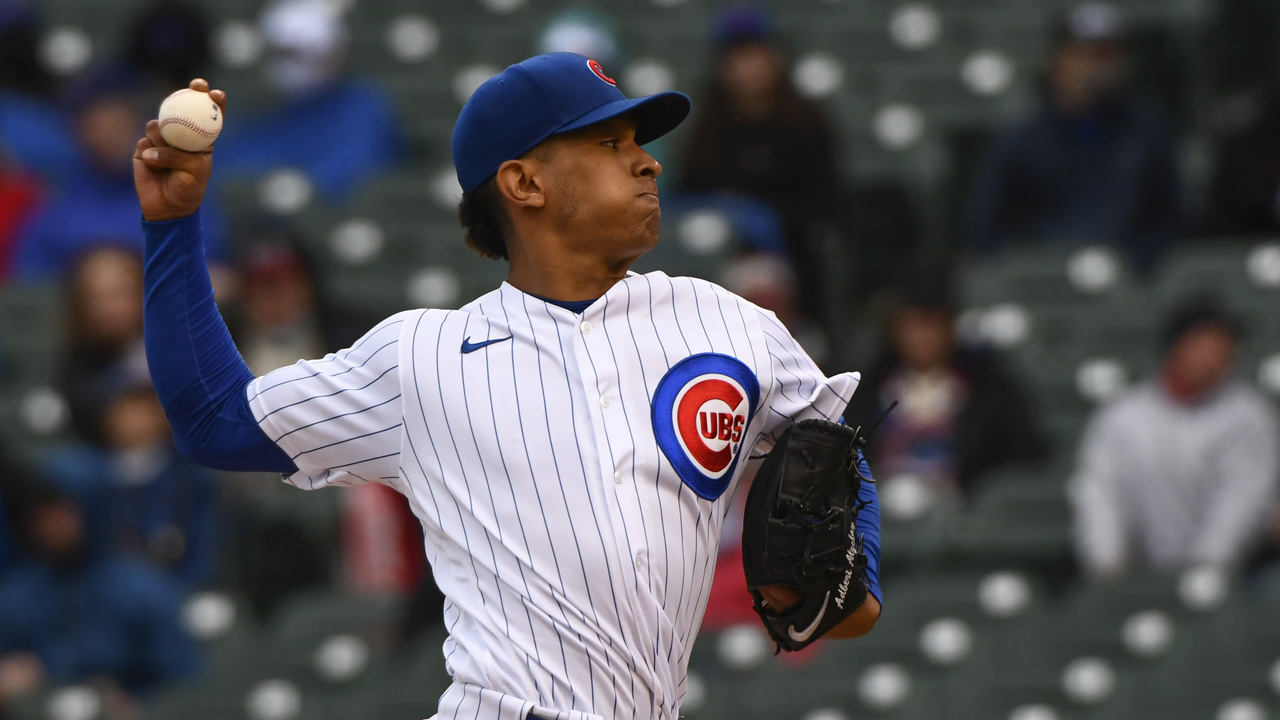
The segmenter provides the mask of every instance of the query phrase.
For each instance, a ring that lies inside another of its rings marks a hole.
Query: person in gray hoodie
[[[1232,370],[1241,333],[1237,320],[1212,298],[1195,298],[1172,312],[1165,330],[1163,360],[1155,375],[1096,412],[1083,435],[1075,471],[1068,488],[1074,508],[1076,549],[1083,571],[1094,578],[1114,577],[1138,570],[1173,571],[1202,564],[1236,569],[1263,538],[1280,476],[1280,433],[1275,410],[1258,391],[1233,376]]]

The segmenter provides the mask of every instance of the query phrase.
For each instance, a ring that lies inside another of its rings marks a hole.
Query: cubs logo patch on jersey
[[[759,381],[749,368],[738,359],[722,354],[704,353],[691,356],[674,365],[659,382],[652,403],[652,424],[658,444],[685,484],[701,497],[712,501],[724,493],[732,477],[759,400]]]

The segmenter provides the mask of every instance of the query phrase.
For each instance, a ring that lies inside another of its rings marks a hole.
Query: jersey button
[[[607,396],[602,396],[600,399],[600,403],[602,407],[607,409],[611,406],[612,402],[611,397]]]
[[[580,326],[581,331],[585,334],[589,334],[593,331],[593,326],[591,322],[587,321],[583,321]]]
[[[614,479],[615,483],[620,485],[624,482],[624,477],[621,471],[616,471],[614,474]]]
[[[635,567],[637,571],[643,571],[645,565],[643,556],[638,554],[635,558]]]

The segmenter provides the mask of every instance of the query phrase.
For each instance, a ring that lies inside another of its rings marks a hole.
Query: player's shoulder
[[[776,317],[772,312],[757,305],[714,282],[701,278],[689,276],[672,276],[660,271],[653,271],[648,273],[631,275],[628,282],[644,281],[649,287],[654,295],[665,295],[677,300],[685,300],[691,295],[697,298],[707,298],[721,304],[735,304],[745,312],[752,315],[761,314],[777,322]]]

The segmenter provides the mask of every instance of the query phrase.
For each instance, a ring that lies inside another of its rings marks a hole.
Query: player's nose
[[[662,165],[645,150],[641,147],[640,152],[640,159],[637,165],[637,174],[642,177],[650,177],[655,179],[661,175],[662,171]]]

